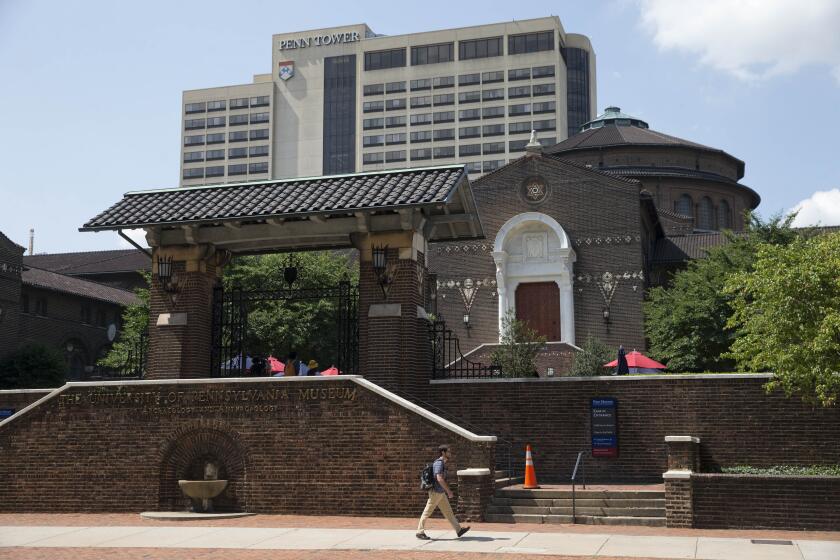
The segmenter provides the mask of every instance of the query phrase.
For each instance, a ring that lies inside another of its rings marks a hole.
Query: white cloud
[[[835,188],[827,191],[817,191],[808,198],[801,201],[792,209],[798,213],[793,223],[794,226],[801,227],[819,225],[825,226],[840,225],[840,188]]]
[[[840,1],[834,0],[641,0],[641,16],[644,27],[651,33],[655,44],[662,50],[678,50],[698,54],[702,63],[731,74],[743,80],[753,81],[796,72],[802,67],[812,65],[825,66],[840,85]]]
[[[141,229],[130,229],[128,230],[123,230],[124,233],[142,247],[148,247],[145,236],[145,230]],[[136,248],[127,241],[121,237],[118,237],[119,241],[119,247],[122,249],[133,249]]]

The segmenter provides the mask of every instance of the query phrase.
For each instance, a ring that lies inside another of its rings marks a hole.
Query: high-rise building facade
[[[321,175],[464,162],[471,174],[487,173],[524,154],[532,129],[543,145],[553,145],[596,116],[595,54],[586,36],[565,33],[558,17],[543,18],[395,36],[376,35],[366,24],[279,34],[272,37],[272,74],[256,75],[252,83],[183,92],[181,185]]]

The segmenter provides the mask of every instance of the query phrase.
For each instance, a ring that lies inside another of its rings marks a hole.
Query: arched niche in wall
[[[507,310],[516,310],[516,290],[521,284],[555,282],[559,292],[560,336],[562,342],[575,343],[574,321],[573,268],[576,256],[568,236],[559,223],[550,216],[537,212],[526,212],[515,216],[503,225],[495,238],[493,256],[495,262],[498,294],[500,337],[503,331],[502,320]]]

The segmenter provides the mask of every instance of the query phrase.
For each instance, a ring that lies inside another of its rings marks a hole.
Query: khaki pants
[[[420,519],[417,531],[419,533],[423,533],[426,520],[433,514],[436,508],[439,508],[444,516],[450,523],[457,533],[461,528],[459,523],[453,512],[446,493],[430,490],[428,500]]]

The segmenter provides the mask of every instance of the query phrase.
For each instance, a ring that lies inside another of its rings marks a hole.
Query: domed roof
[[[599,128],[609,124],[614,124],[618,126],[634,126],[645,129],[649,128],[646,122],[627,114],[621,112],[620,108],[615,106],[610,106],[605,109],[605,112],[594,119],[585,123],[581,127],[581,132],[593,128]]]

